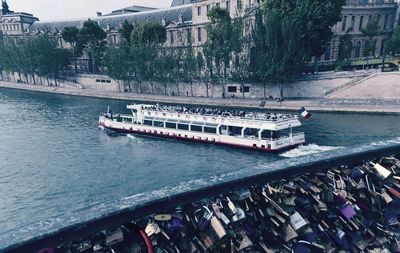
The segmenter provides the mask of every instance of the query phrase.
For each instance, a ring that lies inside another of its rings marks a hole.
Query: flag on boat
[[[311,117],[311,113],[310,113],[306,110],[304,106],[300,108],[299,113],[304,117],[302,118],[309,119]]]

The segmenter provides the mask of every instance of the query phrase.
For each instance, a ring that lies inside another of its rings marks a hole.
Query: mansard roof
[[[159,9],[135,13],[130,13],[118,15],[104,16],[89,18],[93,21],[97,22],[104,30],[115,29],[119,29],[123,22],[126,20],[131,23],[138,24],[148,21],[156,22],[161,23],[165,18],[166,25],[174,21],[179,20],[179,16],[182,16],[183,22],[187,22],[192,20],[192,5],[184,5],[182,6],[174,7],[163,9]],[[74,26],[80,28],[84,25],[82,24],[88,19],[77,19],[75,20],[45,21],[40,21],[36,22],[31,26],[29,28],[29,32],[38,32],[42,31],[51,32],[57,32],[62,31],[65,27],[69,27]]]
[[[193,3],[195,1],[193,0],[173,0],[171,5],[172,7],[177,6],[179,6]]]

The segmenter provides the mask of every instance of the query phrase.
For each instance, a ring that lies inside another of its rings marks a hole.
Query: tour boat
[[[271,113],[260,113],[230,112],[225,110],[200,108],[192,109],[188,109],[185,107],[140,104],[127,105],[127,109],[131,110],[131,115],[112,114],[109,110],[99,117],[99,126],[121,133],[130,133],[182,140],[186,140],[198,142],[216,144],[265,151],[279,151],[289,149],[305,143],[305,134],[302,132],[294,132],[293,128],[301,126],[301,122],[296,115]]]

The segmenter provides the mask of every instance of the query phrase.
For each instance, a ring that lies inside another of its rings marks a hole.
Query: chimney
[[[163,17],[161,23],[163,26],[166,26],[166,19],[167,18]]]
[[[96,12],[97,16],[100,17],[102,16],[102,12]]]
[[[183,15],[179,15],[179,21],[178,19],[179,23],[179,24],[183,24]]]

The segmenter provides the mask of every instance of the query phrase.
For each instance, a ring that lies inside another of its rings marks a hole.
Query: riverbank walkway
[[[370,77],[367,81],[345,88],[336,92],[332,96],[321,98],[311,98],[287,99],[281,103],[273,100],[230,98],[211,98],[201,97],[177,96],[114,92],[90,89],[82,89],[47,86],[24,84],[0,81],[0,87],[6,88],[69,95],[135,101],[141,101],[165,103],[180,104],[205,105],[209,106],[236,107],[255,109],[284,110],[297,110],[303,106],[307,108],[307,110],[319,112],[348,112],[371,113],[377,113],[400,114],[400,93],[400,88],[395,89],[396,83],[400,86],[400,74],[395,73],[390,75]],[[376,81],[381,81],[378,88]],[[389,83],[384,80],[391,80]],[[375,77],[380,80],[374,80]]]

